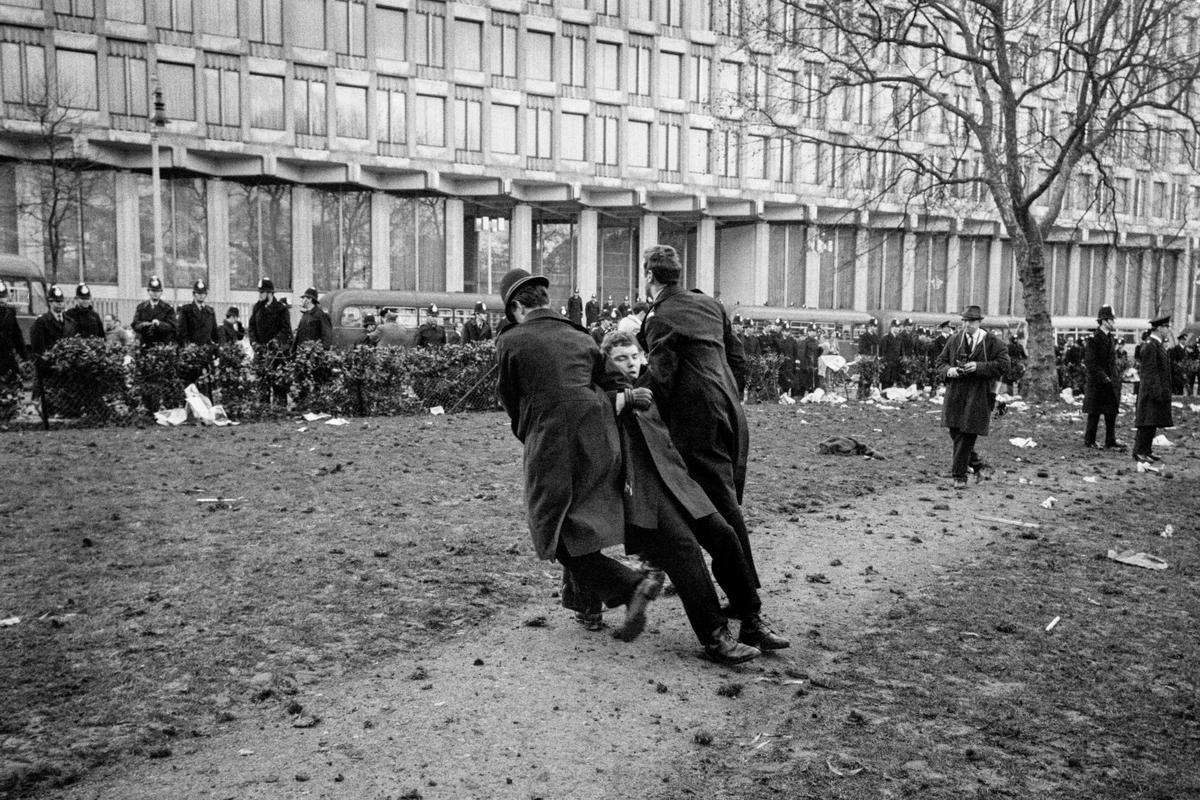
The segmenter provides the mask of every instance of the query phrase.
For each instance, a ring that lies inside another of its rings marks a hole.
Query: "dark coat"
[[[19,371],[18,359],[27,360],[29,356],[29,351],[25,343],[14,309],[0,301],[0,376]]]
[[[213,344],[217,342],[217,330],[218,326],[213,308],[207,305],[201,306],[193,302],[181,307],[178,313],[178,321],[179,325],[178,340],[181,345],[192,344],[202,345]]]
[[[740,402],[745,380],[744,354],[723,307],[718,301],[701,293],[684,291],[677,284],[664,287],[655,299],[638,335],[649,361],[649,384],[675,445],[683,455],[695,479],[710,490],[698,472],[716,476],[728,472],[740,504],[744,489],[749,439],[745,416]]]
[[[859,337],[858,342],[858,351],[859,355],[877,357],[879,354],[880,343],[878,334],[872,330],[868,329],[863,332]]]
[[[243,325],[237,320],[232,321],[228,318],[217,328],[217,340],[220,345],[233,344],[242,340],[245,335],[245,330]]]
[[[85,338],[106,338],[102,319],[93,308],[85,308],[81,306],[76,306],[64,312],[65,336],[77,336]]]
[[[310,310],[302,313],[295,332],[293,351],[307,341],[319,342],[326,348],[331,347],[333,341],[332,324],[329,316],[319,305],[315,304]]]
[[[592,326],[599,320],[600,314],[600,304],[594,298],[585,303],[585,322],[588,327]]]
[[[796,340],[790,336],[783,336],[779,341],[779,352],[781,359],[779,370],[779,377],[781,382],[785,382],[791,385],[797,370],[802,369],[806,366],[804,359],[805,349],[804,343]]]
[[[585,331],[549,308],[532,310],[523,323],[506,327],[497,338],[498,396],[509,416],[513,433],[524,445],[524,484],[528,523],[537,556],[552,560],[560,541],[570,555],[582,555],[624,542],[620,477],[620,442],[612,407],[598,384],[604,375],[599,349]]]
[[[142,302],[137,306],[132,323],[132,329],[138,335],[142,348],[158,345],[175,343],[177,327],[175,311],[170,305],[162,301],[154,302],[148,300]]]
[[[65,337],[65,316],[63,322],[56,319],[52,312],[45,312],[35,320],[30,332],[30,350],[36,355],[41,356],[51,349],[55,343]]]
[[[1101,329],[1098,330],[1086,341],[1083,360],[1085,371],[1085,382],[1083,404],[1083,412],[1091,414],[1116,414],[1119,409],[1121,386],[1121,373],[1117,365],[1117,347],[1114,337]]]
[[[761,341],[758,336],[752,333],[745,333],[738,339],[742,345],[745,358],[762,356],[762,346]]]
[[[440,347],[446,344],[446,335],[444,327],[438,322],[425,322],[418,328],[416,345],[419,347]]]
[[[946,387],[943,404],[942,423],[945,427],[958,429],[967,434],[988,435],[992,405],[989,395],[994,393],[994,385],[1007,374],[1009,363],[1007,346],[990,333],[986,333],[982,341],[969,352],[965,350],[965,330],[960,330],[950,337],[937,359],[936,368]],[[973,360],[977,365],[975,373],[947,379],[947,369],[955,367]]]
[[[902,342],[900,336],[892,332],[890,332],[882,337],[881,348],[881,356],[887,363],[899,364],[902,354]]]
[[[1154,337],[1150,337],[1141,345],[1139,370],[1140,382],[1137,399],[1134,425],[1138,427],[1148,426],[1161,427],[1173,427],[1172,411],[1171,366],[1169,355],[1163,344]]]
[[[567,317],[574,323],[580,326],[583,322],[583,302],[581,297],[577,294],[573,294],[568,298],[567,305]]]
[[[493,333],[490,325],[486,320],[481,324],[477,322],[475,318],[471,318],[463,325],[462,343],[468,343],[493,339]]]
[[[254,305],[248,325],[248,333],[251,344],[256,348],[273,341],[281,348],[288,349],[293,341],[289,312],[287,306],[272,297],[267,300],[259,300]]]

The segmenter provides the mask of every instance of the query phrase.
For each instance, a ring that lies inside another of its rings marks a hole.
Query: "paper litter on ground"
[[[1118,551],[1110,548],[1107,552],[1107,558],[1120,563],[1155,570],[1163,570],[1168,568],[1168,562],[1156,556],[1142,552],[1136,552],[1130,549]]]
[[[1011,445],[1021,448],[1032,448],[1037,446],[1037,443],[1030,437],[1015,437],[1008,439]]]
[[[337,426],[343,426],[349,424],[348,420],[341,418],[333,418],[326,420],[324,424],[328,425]]]
[[[314,422],[331,418],[331,415],[327,413],[321,413],[311,412],[303,415],[303,419],[307,422]]]
[[[1152,441],[1152,445],[1158,447],[1173,447],[1174,443],[1167,439],[1167,437],[1163,434],[1157,434]]]

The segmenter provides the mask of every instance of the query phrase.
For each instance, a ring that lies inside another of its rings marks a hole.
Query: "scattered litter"
[[[1047,498],[1040,504],[1042,508],[1052,509],[1057,501],[1057,498],[1052,496]]]
[[[784,405],[794,405],[797,401],[789,395],[785,394],[781,394],[779,400],[779,404]]]
[[[185,389],[185,402],[189,415],[203,424],[220,426],[237,425],[228,418],[221,405],[214,405],[208,397],[202,394],[194,384],[189,384]]]
[[[1162,570],[1168,568],[1168,562],[1156,556],[1142,552],[1127,550],[1118,551],[1110,548],[1107,552],[1107,558],[1124,564],[1155,570]]]
[[[832,764],[831,760],[827,758],[827,767],[833,775],[840,777],[846,777],[856,775],[863,771],[864,767],[860,766],[852,768],[844,767],[840,769],[836,767]]]
[[[430,412],[431,416],[444,415],[445,412],[443,407],[439,405],[430,408]]]
[[[1152,441],[1152,446],[1163,447],[1173,447],[1174,443],[1167,439],[1167,437],[1163,434],[1157,434]]]
[[[350,424],[346,419],[340,418],[333,418],[326,420],[324,424],[328,425],[337,426],[342,426]]]
[[[882,396],[889,401],[908,400],[916,397],[919,393],[915,386],[915,384],[906,388],[898,387],[890,387],[882,391]]]
[[[818,388],[813,391],[803,396],[799,401],[801,403],[813,403],[842,404],[846,402],[846,398],[840,395],[836,395],[827,393],[822,388]]]
[[[299,433],[307,432],[308,428],[307,426],[302,426],[296,430]]]
[[[1074,404],[1077,402],[1072,389],[1069,387],[1062,389],[1059,396],[1065,403]]]
[[[1189,407],[1192,412],[1196,412],[1200,413],[1200,404],[1191,403],[1193,404],[1189,404]]]
[[[854,455],[860,455],[879,460],[886,460],[883,456],[868,445],[862,443],[851,437],[843,436],[833,436],[817,444],[818,453],[823,454]]]
[[[1167,524],[1164,528],[1160,533],[1160,537],[1165,538],[1172,538],[1174,533],[1173,525]]]
[[[174,409],[163,409],[155,412],[154,416],[157,424],[163,426],[176,426],[184,424],[187,420],[187,411],[184,407]]]
[[[1141,473],[1150,472],[1159,473],[1160,469],[1157,467],[1147,463],[1139,461],[1137,464],[1137,472]]]
[[[1061,616],[1055,616],[1047,625],[1044,630],[1048,633],[1051,632],[1058,624],[1061,620]]]
[[[14,616],[15,617],[4,618],[6,619],[0,619],[0,627],[7,627],[14,626],[20,623],[21,619],[22,618]]]
[[[1019,448],[1032,448],[1037,446],[1037,443],[1030,437],[1025,438],[1019,437],[1009,438],[1010,444]]]
[[[1082,480],[1088,483],[1098,483],[1098,476],[1085,476]]]
[[[238,755],[244,757],[248,756],[253,755],[255,751],[248,749],[241,749],[238,751]]]
[[[979,520],[1012,525],[1020,527],[1033,528],[1040,528],[1040,524],[1035,522],[1028,522],[1000,517],[980,515],[976,517]]]
[[[327,413],[321,413],[311,412],[303,415],[303,419],[307,422],[316,422],[322,420],[331,418],[331,415]]]
[[[242,496],[234,498],[217,496],[219,497],[207,498],[197,498],[196,503],[211,503],[224,504],[228,505],[239,502],[244,501],[245,497]]]
[[[1171,404],[1172,407],[1181,409],[1185,406],[1184,405],[1181,401],[1173,401]]]

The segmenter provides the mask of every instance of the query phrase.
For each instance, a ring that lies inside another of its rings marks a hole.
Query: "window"
[[[736,130],[723,130],[716,132],[715,155],[718,174],[723,177],[739,177],[740,152],[738,134]]]
[[[285,0],[287,7],[288,38],[290,43],[295,46],[316,49],[324,49],[326,24],[324,0]]]
[[[455,67],[462,69],[476,71],[482,70],[482,23],[472,20],[456,19],[454,23],[454,47]]]
[[[191,65],[159,61],[157,68],[167,115],[170,119],[192,121],[196,120],[194,69]]]
[[[164,257],[164,274],[160,275],[166,286],[188,287],[197,279],[208,280],[207,255],[207,205],[204,179],[174,179],[162,178],[160,191],[161,207],[162,242]],[[147,281],[155,273],[154,254],[155,247],[153,218],[154,204],[151,176],[137,175],[139,202],[139,229],[142,281]]]
[[[60,204],[56,212],[59,255],[57,277],[52,272],[52,266],[49,262],[51,250],[49,239],[50,225],[45,226],[45,246],[47,274],[57,282],[117,283],[115,200],[114,171],[85,173],[78,182],[73,181],[53,194]],[[44,189],[43,205],[47,204],[53,197]],[[48,187],[51,182],[45,181],[41,186]]]
[[[630,56],[630,72],[632,83],[630,90],[635,94],[648,96],[651,92],[651,44],[648,37],[631,37]]]
[[[693,128],[689,130],[689,172],[696,174],[706,174],[710,173],[709,160],[712,133],[709,129]]]
[[[690,59],[691,73],[689,83],[689,93],[688,97],[689,101],[704,103],[708,102],[711,92],[710,82],[712,60],[710,56],[700,55],[691,55]]]
[[[517,154],[517,107],[505,104],[492,104],[491,109],[491,151],[496,153]]]
[[[629,136],[628,145],[628,162],[631,167],[649,167],[651,163],[650,159],[651,123],[631,120],[628,125]]]
[[[564,35],[561,39],[562,63],[561,69],[562,83],[573,86],[585,86],[587,74],[587,31],[585,27],[571,25],[564,27]]]
[[[97,66],[96,53],[59,49],[56,54],[58,74],[58,104],[66,107],[82,109],[98,109]]]
[[[216,35],[235,37],[239,35],[238,20],[238,0],[207,0],[200,5],[203,13],[203,28],[205,32]]]
[[[681,167],[680,142],[680,136],[682,127],[681,122],[674,122],[661,125],[661,152],[660,169],[672,171],[680,171]]]
[[[527,156],[534,158],[541,158],[548,159],[553,157],[552,140],[552,125],[553,99],[547,97],[531,96],[529,100],[527,122]]]
[[[284,80],[281,76],[267,75],[251,73],[248,78],[250,125],[256,128],[275,130],[283,130],[285,126],[284,111]]]
[[[247,34],[250,41],[278,46],[282,44],[283,19],[282,0],[245,0],[248,4]]]
[[[455,145],[457,149],[474,152],[482,152],[481,132],[482,128],[482,93],[479,89],[459,88],[460,95],[455,101]]]
[[[143,45],[109,40],[108,71],[108,104],[110,113],[146,118],[148,114],[148,97],[147,70]]]
[[[445,38],[445,29],[444,8],[442,4],[429,2],[428,0],[420,0],[414,20],[415,28],[415,62],[420,65],[441,68],[445,66],[444,42]]]
[[[621,89],[620,52],[620,45],[610,42],[598,41],[596,45],[595,83],[596,87],[602,89],[617,90]]]
[[[336,135],[343,138],[360,139],[367,139],[367,91],[366,87],[337,84],[335,87]]]
[[[311,67],[297,67],[296,79],[293,84],[293,108],[295,132],[302,135],[323,136],[327,135],[326,110],[326,83],[323,69]]]
[[[651,20],[651,0],[627,0],[627,7],[630,18],[638,20]]]
[[[768,140],[766,136],[750,135],[747,139],[746,156],[747,154],[746,164],[747,168],[745,177],[753,179],[763,179],[767,177]]]
[[[445,291],[445,201],[437,198],[402,198],[386,195],[385,199],[389,204],[389,260],[391,264],[390,288],[394,290],[423,291]]]
[[[26,42],[16,42],[6,41],[0,44],[0,72],[2,76],[4,100],[10,103],[34,103],[44,99],[47,93],[45,70],[45,54],[42,46]],[[27,35],[37,37],[37,33],[30,30]]]
[[[445,114],[445,98],[440,96],[424,95],[418,94],[416,98],[416,143],[422,145],[445,147],[445,132],[444,128]]]
[[[618,136],[620,109],[615,106],[602,106],[597,106],[595,159],[597,163],[604,165],[615,166],[619,164],[618,158],[619,154]]]
[[[192,0],[153,0],[155,15],[155,24],[158,28],[174,30],[180,32],[189,32],[193,31],[192,16]]]
[[[94,4],[93,0],[55,0],[54,5],[55,13],[60,14],[81,17],[90,18],[94,17]]]
[[[143,24],[145,20],[145,0],[108,0],[106,8],[106,15],[108,19]]]
[[[611,16],[620,16],[621,11],[620,6],[620,0],[593,0],[593,7],[596,13],[600,15]]]
[[[513,14],[494,12],[489,30],[491,73],[496,76],[512,78],[517,77],[517,41],[518,17]]]
[[[375,12],[376,27],[375,32],[376,53],[378,57],[401,61],[406,60],[407,19],[405,10],[378,6]]]
[[[342,288],[366,288],[371,286],[371,194],[367,192],[348,191],[338,192],[315,189],[313,193],[312,236],[314,283],[326,290]]]
[[[736,62],[722,61],[720,65],[718,89],[724,94],[736,96],[740,94],[742,65]]]
[[[206,96],[206,118],[208,123],[230,126],[239,126],[241,122],[240,117],[240,75],[238,71],[236,57],[216,57],[209,55],[208,60],[210,65],[204,69]],[[214,60],[224,62],[227,58],[227,63],[220,66],[211,66]]]
[[[682,0],[656,0],[654,19],[661,24],[670,26],[679,27],[682,25],[682,14],[681,12]]]
[[[772,141],[771,152],[775,173],[773,177],[780,182],[792,183],[794,179],[794,163],[795,141],[789,138],[782,138]]]
[[[272,279],[277,290],[286,291],[292,288],[292,195],[290,186],[269,184],[250,186],[230,182],[228,186],[229,208],[229,242],[230,288],[236,290],[253,290],[261,277],[266,276]]]
[[[672,98],[682,98],[681,73],[683,54],[668,52],[661,52],[659,62],[659,92],[661,97]]]
[[[402,144],[406,142],[406,90],[404,82],[397,79],[380,77],[376,96],[376,134],[378,141],[383,143]]]
[[[529,31],[524,40],[526,45],[525,78],[548,81],[554,80],[553,67],[553,34]]]
[[[741,0],[713,0],[712,13],[712,30],[717,33],[728,36],[738,36],[741,32],[741,19],[740,10]]]
[[[587,114],[563,113],[562,118],[561,138],[562,146],[562,159],[577,161],[586,161],[587,145]]]
[[[366,53],[366,36],[365,27],[366,7],[363,0],[334,0],[333,39],[336,52],[343,55],[365,57]]]

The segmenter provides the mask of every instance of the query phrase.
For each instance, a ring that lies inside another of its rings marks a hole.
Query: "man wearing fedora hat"
[[[287,306],[276,298],[272,278],[262,277],[258,286],[259,299],[253,306],[247,328],[247,334],[254,351],[254,358],[260,375],[272,372],[283,362],[286,352],[290,350],[293,338],[290,314]],[[270,405],[273,397],[276,404],[286,406],[289,384],[282,380],[274,384],[264,381],[260,388],[260,400]]]
[[[316,342],[326,349],[332,346],[333,340],[332,324],[329,316],[319,304],[319,293],[314,287],[308,287],[301,297],[301,317],[296,329],[292,350],[295,352],[299,346],[309,341]]]
[[[951,472],[955,488],[966,489],[968,473],[973,472],[978,482],[988,468],[975,451],[976,437],[988,435],[996,385],[1008,372],[1009,362],[1007,346],[991,334],[979,328],[984,316],[979,305],[970,305],[961,314],[963,326],[950,336],[937,359],[936,370],[947,386],[943,402],[942,425],[948,428],[953,442],[953,452]]]
[[[1171,315],[1164,315],[1151,320],[1149,336],[1140,349],[1139,377],[1141,386],[1137,398],[1134,424],[1136,429],[1133,457],[1136,461],[1145,462],[1160,461],[1159,457],[1152,453],[1152,443],[1158,427],[1172,427],[1171,363],[1165,344],[1170,335]]]
[[[1121,384],[1121,373],[1117,365],[1117,344],[1114,336],[1115,326],[1115,316],[1111,305],[1102,305],[1097,314],[1098,328],[1086,341],[1083,358],[1085,377],[1083,410],[1087,417],[1084,439],[1085,447],[1097,449],[1101,447],[1096,441],[1099,419],[1102,415],[1105,420],[1105,437],[1103,448],[1124,450],[1124,444],[1116,440],[1115,429],[1116,418],[1119,411]]]
[[[567,606],[580,613],[595,613],[586,599],[597,598],[610,607],[626,605],[625,622],[616,635],[628,641],[639,635],[645,627],[647,605],[661,592],[662,574],[644,575],[601,553],[603,548],[624,543],[624,516],[620,482],[621,460],[620,441],[612,408],[599,385],[605,371],[598,346],[587,332],[550,308],[547,278],[513,268],[503,278],[499,287],[508,324],[497,337],[498,393],[514,434],[524,446],[524,490],[528,523],[537,556],[559,561],[568,573],[566,582],[579,588],[586,604]]]

